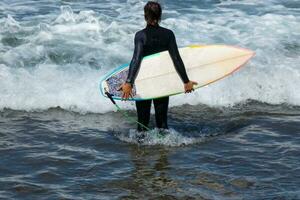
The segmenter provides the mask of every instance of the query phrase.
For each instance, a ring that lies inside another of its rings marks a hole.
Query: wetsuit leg
[[[150,116],[151,106],[152,100],[143,100],[141,101],[136,101],[136,105],[138,118],[138,122],[144,125],[144,126],[148,127],[148,125],[150,120]],[[139,132],[144,131],[146,131],[145,127],[142,126],[138,124],[138,128],[137,128]]]
[[[155,112],[156,124],[157,128],[159,128],[168,129],[167,118],[168,107],[169,101],[169,97],[165,97],[161,98],[152,100],[154,101]]]

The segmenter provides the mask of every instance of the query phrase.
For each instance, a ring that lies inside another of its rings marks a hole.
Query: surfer
[[[148,1],[144,8],[144,16],[147,24],[145,28],[137,32],[134,39],[134,53],[129,68],[129,70],[126,82],[121,85],[120,89],[123,93],[122,98],[125,100],[132,96],[132,90],[134,82],[139,70],[142,59],[145,56],[168,50],[174,64],[176,70],[184,84],[184,89],[187,94],[193,91],[193,86],[198,83],[189,80],[183,63],[178,50],[174,33],[170,30],[162,27],[159,24],[161,18],[162,10],[160,4],[156,2]],[[168,129],[167,118],[169,100],[168,96],[153,100],[154,104],[155,112],[156,126],[157,128]],[[136,101],[136,105],[138,118],[138,122],[144,125],[144,127],[138,124],[138,131],[145,131],[150,119],[150,113],[152,100],[144,100]]]

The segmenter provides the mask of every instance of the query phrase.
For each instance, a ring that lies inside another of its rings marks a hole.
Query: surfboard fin
[[[106,87],[105,89],[104,87],[105,93],[109,99],[110,99],[112,103],[116,105],[116,103],[112,97],[113,97],[113,95],[109,93],[106,89]]]

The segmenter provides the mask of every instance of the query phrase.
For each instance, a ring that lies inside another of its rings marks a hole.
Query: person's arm
[[[194,81],[190,81],[187,75],[185,67],[183,62],[180,56],[176,42],[175,36],[173,32],[171,31],[170,37],[169,46],[168,50],[174,64],[175,68],[181,79],[184,83],[184,89],[186,93],[189,93],[193,91],[193,86],[198,84],[198,83]]]
[[[123,93],[122,95],[122,99],[127,100],[131,95],[132,97],[132,88],[137,75],[139,70],[143,55],[143,51],[144,39],[143,34],[142,32],[138,32],[135,36],[134,43],[134,51],[132,59],[130,63],[127,77],[126,82],[121,85],[119,89],[120,91],[121,89]]]
[[[143,48],[144,42],[143,33],[139,32],[135,35],[134,43],[135,47],[134,48],[134,53],[131,62],[130,62],[128,75],[126,81],[126,83],[131,83],[129,84],[133,85],[138,73],[142,59],[143,55]]]
[[[188,83],[189,82],[189,78],[188,78],[184,64],[180,56],[176,42],[175,36],[173,32],[171,32],[170,37],[169,45],[168,50],[171,57],[176,70],[179,75],[181,79],[184,83]]]

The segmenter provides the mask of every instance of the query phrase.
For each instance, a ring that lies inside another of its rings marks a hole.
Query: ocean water
[[[100,78],[108,71],[131,60],[134,34],[145,26],[142,9],[147,1],[129,0],[75,0],[52,1],[48,0],[0,0],[0,199],[182,199],[300,199],[300,16],[300,0],[190,0],[186,1],[172,0],[160,1],[163,7],[162,26],[172,29],[176,35],[178,46],[194,44],[227,44],[249,48],[256,52],[256,56],[243,68],[229,77],[200,89],[191,94],[173,96],[170,100],[169,122],[170,130],[164,133],[154,129],[141,135],[135,131],[136,125],[117,112],[111,103],[100,95],[98,88]],[[131,117],[135,117],[134,104],[129,102],[118,103]],[[152,116],[151,127],[155,125]]]

